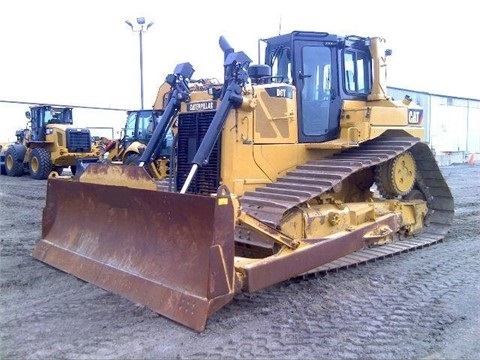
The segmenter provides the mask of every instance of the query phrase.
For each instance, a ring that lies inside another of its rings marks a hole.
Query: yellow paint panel
[[[405,108],[381,107],[373,106],[370,112],[370,122],[371,126],[378,125],[402,126],[406,126],[408,123],[408,117],[407,115],[409,109]]]
[[[227,198],[219,198],[218,201],[218,205],[228,205],[229,203],[229,199]]]
[[[253,116],[254,126],[254,140],[256,144],[260,143],[265,144],[288,143],[292,144],[297,142],[297,130],[295,89],[291,86],[287,86],[284,84],[276,86],[283,89],[287,87],[291,90],[288,94],[292,94],[292,97],[272,96],[271,93],[276,94],[274,84],[270,84],[264,88],[260,88],[257,94],[257,101],[255,111]]]

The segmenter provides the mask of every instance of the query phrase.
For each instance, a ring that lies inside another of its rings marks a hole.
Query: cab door
[[[337,138],[339,131],[341,100],[339,95],[337,57],[336,47],[321,41],[294,41],[294,82],[297,88],[297,101],[299,125],[299,142],[323,142]]]
[[[50,113],[50,111],[47,107],[40,106],[36,107],[31,107],[31,131],[32,135],[31,136],[31,140],[37,142],[41,142],[45,141],[46,135],[45,136],[46,120],[47,122],[46,116],[46,112]]]

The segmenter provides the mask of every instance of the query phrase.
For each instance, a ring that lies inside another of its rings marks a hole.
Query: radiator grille
[[[193,112],[179,115],[178,124],[177,171],[176,183],[177,191],[179,191],[185,182],[192,167],[192,161],[201,142],[206,133],[211,122],[216,112]],[[218,139],[210,156],[208,165],[203,167],[199,167],[187,191],[188,193],[201,194],[207,194],[216,193],[220,183],[220,147]]]
[[[83,153],[91,151],[91,140],[90,131],[87,129],[81,129],[73,128],[71,129],[67,129],[66,133],[67,141],[67,147],[70,152],[83,152]]]

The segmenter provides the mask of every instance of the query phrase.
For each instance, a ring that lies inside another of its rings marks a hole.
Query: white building
[[[419,105],[424,109],[423,120],[425,131],[425,140],[436,154],[437,161],[442,165],[466,162],[472,154],[480,154],[480,99],[463,98],[423,92],[407,89],[388,87],[387,89],[390,96],[399,100],[408,95]]]

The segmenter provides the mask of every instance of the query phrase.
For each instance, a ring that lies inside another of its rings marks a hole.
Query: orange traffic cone
[[[468,164],[470,165],[474,165],[475,160],[474,157],[474,155],[476,154],[472,153],[469,158],[468,160]]]

